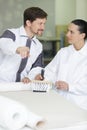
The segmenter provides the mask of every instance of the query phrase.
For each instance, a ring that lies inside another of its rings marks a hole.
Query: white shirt
[[[4,37],[0,38],[0,82],[14,82],[16,79],[16,74],[19,68],[21,60],[22,59],[20,55],[15,53],[17,48],[22,46],[26,46],[26,41],[28,37],[26,34],[24,27],[22,25],[22,27],[15,29],[10,29],[8,30],[14,33],[12,34],[16,34],[12,36],[15,36],[15,40],[14,40],[9,37],[10,36],[9,34],[8,38]],[[30,50],[30,58],[29,56],[27,64],[25,68],[21,74],[21,79],[25,77],[25,76],[27,77],[29,73],[33,63],[35,62],[42,51],[43,50],[42,45],[35,36],[32,40]],[[37,68],[36,66],[35,70]]]
[[[86,42],[84,46],[81,50],[77,51],[75,49],[73,46],[74,45],[71,45],[67,47],[61,49],[50,63],[46,66],[45,71],[45,79],[48,80],[53,81],[51,82],[55,83],[55,81],[61,80],[67,82],[69,85],[69,91],[56,90],[60,93],[60,94],[64,96],[68,99],[73,101],[81,107],[87,109],[87,44]]]

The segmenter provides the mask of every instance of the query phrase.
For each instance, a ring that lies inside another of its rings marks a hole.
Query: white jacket
[[[81,107],[87,109],[87,44],[86,42],[84,46],[81,50],[77,51],[75,49],[73,46],[74,45],[71,45],[67,47],[63,48],[59,51],[51,62],[46,66],[45,71],[45,79],[48,80],[53,81],[51,82],[55,83],[55,81],[61,80],[67,82],[69,85],[69,91],[56,90],[60,93],[60,94],[64,96],[68,99],[73,101]]]
[[[16,74],[19,68],[20,64],[20,63],[22,59],[20,55],[16,53],[16,49],[19,47],[24,46],[26,46],[26,41],[28,37],[26,34],[24,27],[22,25],[22,27],[15,29],[9,29],[6,33],[5,35],[4,33],[4,37],[0,38],[0,82],[15,82],[16,76]],[[29,73],[33,64],[35,63],[39,56],[42,52],[43,48],[42,49],[42,44],[40,43],[36,37],[35,36],[32,40],[30,50],[30,58],[29,56],[27,64],[25,68],[21,74],[21,79],[25,77],[27,77],[29,76]],[[35,71],[37,67],[38,69],[38,66],[37,65],[34,69]],[[29,78],[33,78],[31,77],[29,77]]]

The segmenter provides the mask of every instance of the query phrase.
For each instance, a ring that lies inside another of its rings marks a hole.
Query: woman
[[[58,92],[59,93],[68,99],[73,101],[81,107],[85,109],[87,109],[87,44],[86,40],[87,36],[87,22],[81,19],[76,19],[71,22],[68,27],[68,31],[66,35],[68,43],[70,44],[70,46],[60,49],[54,58],[45,68],[45,72],[44,76],[45,80],[49,80],[53,82],[56,87],[56,89]],[[42,78],[41,75],[37,75],[35,79],[40,79]]]

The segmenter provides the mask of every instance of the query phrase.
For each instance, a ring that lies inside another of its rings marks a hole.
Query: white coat
[[[74,45],[71,45],[67,47],[63,48],[59,51],[58,52],[52,61],[46,66],[45,71],[45,79],[48,80],[52,81],[55,85],[55,81],[61,80],[67,82],[69,85],[69,91],[56,90],[59,92],[59,93],[68,99],[73,101],[81,107],[85,109],[87,109],[87,44],[86,42],[84,46],[81,50],[77,51],[75,49],[73,46]]]
[[[11,31],[10,34],[3,35],[5,36],[1,38],[0,39],[0,82],[15,82],[16,78],[16,74],[19,68],[22,58],[19,54],[16,53],[16,49],[19,47],[26,46],[26,41],[28,38],[28,37],[23,26],[19,27],[21,28],[13,29],[8,29]],[[36,61],[39,56],[42,52],[43,48],[42,49],[42,45],[36,37],[33,37],[31,44],[30,51],[30,55],[28,59],[27,65],[26,66],[22,72],[21,75],[21,79],[25,77],[28,77],[32,66]],[[39,66],[35,67],[33,71],[35,70],[36,73],[36,68],[39,68],[37,67]],[[14,40],[15,37],[15,42]],[[30,76],[29,78],[31,78]],[[6,37],[7,36],[9,37]]]

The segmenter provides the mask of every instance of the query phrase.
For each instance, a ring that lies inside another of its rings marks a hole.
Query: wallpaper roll
[[[0,90],[1,92],[6,91],[16,91],[27,90],[31,90],[31,84],[29,83],[30,84],[25,84],[21,82],[1,82],[0,85]]]
[[[41,128],[42,129],[44,125],[46,120],[42,117],[30,111],[28,111],[28,119],[27,126],[31,127],[32,128],[37,129]]]
[[[3,91],[16,91],[27,90],[31,90],[34,91],[32,90],[37,91],[49,91],[52,87],[52,83],[47,81],[43,81],[33,80],[29,83],[15,82],[1,82],[0,85],[0,89],[1,93]]]
[[[39,116],[32,112],[24,105],[19,102],[3,96],[0,96],[0,128],[2,127],[3,129],[8,130],[17,130],[21,129],[19,130],[26,128],[26,125],[29,130],[33,128],[37,128],[37,127],[42,125],[40,124],[43,124],[45,120],[44,119],[43,117]]]
[[[12,100],[7,98],[7,97],[0,96],[0,124],[1,126],[10,130],[16,130],[21,128],[25,126],[26,123],[28,118],[27,117],[27,112],[28,114],[27,109],[27,108],[18,102]]]

